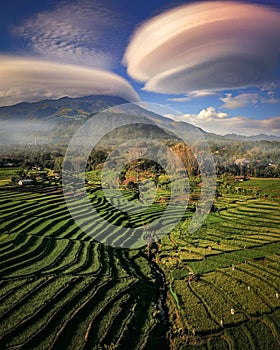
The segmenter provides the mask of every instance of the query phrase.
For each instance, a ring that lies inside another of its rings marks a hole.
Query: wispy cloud
[[[190,101],[196,98],[200,98],[205,97],[216,95],[216,92],[214,91],[192,91],[194,92],[190,92],[186,97],[171,98],[167,99],[172,102],[185,102]]]
[[[221,106],[221,108],[230,109],[236,109],[244,107],[248,105],[253,105],[257,104],[259,95],[258,93],[246,93],[240,94],[234,97],[230,92],[228,95],[227,93],[225,98],[220,98],[220,100],[225,103]]]
[[[38,56],[68,63],[75,63],[83,65],[92,66],[96,68],[111,68],[115,63],[117,56],[120,56],[119,49],[119,36],[123,34],[125,20],[114,10],[106,7],[99,2],[87,0],[80,0],[82,1],[60,2],[53,9],[39,13],[25,21],[17,27],[12,29],[12,33],[21,37],[25,40],[30,49]]]
[[[211,1],[181,6],[163,13],[147,21],[135,31],[125,53],[123,61],[127,68],[129,75],[141,82],[145,82],[144,90],[162,93],[179,94],[203,90],[223,90],[258,85],[274,78],[275,72],[280,55],[280,12],[269,7],[239,2],[227,1]]]
[[[121,77],[113,73],[99,69],[94,69],[77,65],[64,64],[51,62],[33,58],[10,56],[0,56],[0,105],[11,105],[23,101],[37,101],[44,98],[59,98],[66,95],[70,97],[78,97],[93,94],[99,94],[117,96],[122,97],[129,101],[138,101],[139,97],[135,91],[127,81]]]
[[[262,92],[266,92],[266,96],[262,96],[261,98],[261,102],[264,103],[268,103],[272,104],[279,103],[280,105],[280,95],[279,97],[280,82],[278,81],[277,83],[275,82],[268,84],[263,84],[265,85],[261,87]],[[278,91],[278,95],[277,93]]]
[[[271,98],[265,99],[261,102],[265,103],[276,104],[276,103],[280,104],[280,98],[272,97]]]

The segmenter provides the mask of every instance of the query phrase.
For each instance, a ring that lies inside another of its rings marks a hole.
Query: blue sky
[[[169,1],[165,0],[139,1],[86,0],[72,1],[5,0],[0,2],[0,28],[1,32],[0,47],[0,105],[10,105],[23,101],[34,101],[46,98],[57,98],[67,95],[73,97],[92,94],[104,94],[121,96],[130,101],[139,100],[163,104],[180,111],[173,118],[190,122],[212,132],[223,134],[233,132],[246,135],[261,133],[280,135],[280,5],[278,0],[237,2],[229,1]]]

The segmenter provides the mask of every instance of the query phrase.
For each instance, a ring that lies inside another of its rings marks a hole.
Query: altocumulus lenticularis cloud
[[[67,95],[70,97],[78,97],[93,94],[111,95],[124,98],[129,101],[139,101],[138,95],[129,83],[123,78],[112,72],[75,65],[61,63],[57,63],[40,59],[14,56],[0,56],[0,73],[1,77],[0,86],[0,103],[8,105],[23,101],[34,101],[45,98],[59,98]]]
[[[137,80],[145,83],[144,90],[162,93],[185,93],[198,90],[222,90],[257,85],[272,79],[275,73],[280,55],[280,13],[275,8],[238,2],[214,1],[180,6],[165,12],[143,23],[135,32],[127,48],[123,61],[127,66],[128,74]]]

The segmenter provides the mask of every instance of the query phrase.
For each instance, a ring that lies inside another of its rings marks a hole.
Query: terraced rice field
[[[161,327],[156,306],[158,295],[158,281],[153,275],[145,254],[141,251],[116,249],[105,246],[94,241],[76,226],[67,209],[61,192],[45,194],[15,190],[1,190],[1,229],[0,250],[1,254],[0,271],[1,275],[0,338],[1,348],[42,349],[103,349],[113,344],[120,349],[147,349],[156,348],[157,343],[166,344],[162,340],[167,330]],[[102,198],[98,198],[100,208],[104,205]],[[84,208],[80,208],[81,214]]]
[[[169,309],[174,337],[174,348],[179,348],[220,349],[280,349],[279,313],[280,309],[280,209],[279,197],[267,199],[261,198],[252,198],[248,196],[225,194],[215,202],[218,211],[212,213],[203,227],[193,235],[185,236],[183,225],[162,240],[161,251],[159,255],[160,265],[168,277],[170,288],[168,299]]]
[[[1,349],[160,349],[236,349],[275,350],[280,348],[280,249],[280,205],[279,196],[257,197],[241,194],[224,194],[215,201],[215,211],[210,214],[205,224],[192,235],[186,233],[192,212],[187,212],[182,222],[154,248],[155,261],[165,273],[167,293],[167,323],[161,308],[166,302],[162,297],[163,281],[151,266],[146,247],[136,250],[117,249],[96,242],[79,228],[69,214],[61,190],[50,187],[39,194],[38,190],[3,187],[0,191],[1,234],[0,239],[0,285],[0,339]],[[117,225],[130,225],[135,227],[151,221],[162,214],[164,207],[154,204],[145,214],[121,215],[107,203],[99,189],[90,194],[92,201],[101,215]],[[86,214],[82,205],[76,209],[81,218]],[[102,233],[102,224],[95,220],[94,227]],[[118,202],[118,209],[126,204]]]
[[[5,168],[0,168],[0,186],[2,186],[10,183],[11,178],[16,175],[16,171],[17,172],[19,168],[15,167],[7,167]]]

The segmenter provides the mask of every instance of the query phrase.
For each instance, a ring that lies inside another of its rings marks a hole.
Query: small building
[[[236,159],[234,163],[237,165],[247,165],[251,162],[247,159],[245,158],[239,158],[241,159]]]
[[[23,186],[29,185],[33,184],[33,180],[31,179],[21,179],[18,181],[18,185]]]
[[[53,174],[55,177],[55,179],[60,179],[58,180],[62,179],[62,174],[58,172],[54,172]]]
[[[242,182],[247,180],[247,177],[245,176],[235,176],[235,181]]]

